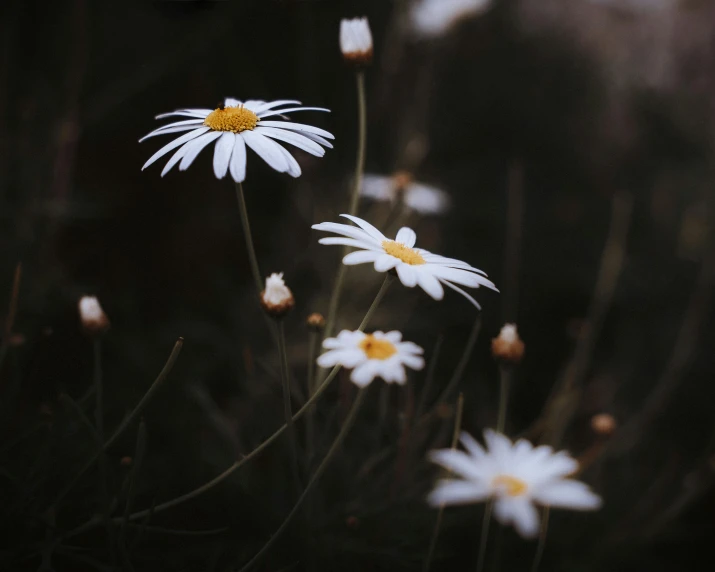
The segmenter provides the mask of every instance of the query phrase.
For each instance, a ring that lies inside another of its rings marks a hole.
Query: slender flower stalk
[[[301,489],[298,461],[297,444],[295,430],[292,418],[293,416],[291,402],[291,397],[290,380],[287,357],[285,334],[283,322],[279,320],[278,327],[278,340],[281,368],[281,374],[286,431],[288,438],[291,451],[291,464],[297,492]]]
[[[446,387],[435,403],[435,407],[439,406],[447,401],[458,385],[470,358],[478,337],[481,327],[481,313],[478,313],[461,357]]]
[[[429,546],[427,555],[425,559],[423,568],[424,572],[429,572],[434,553],[436,547],[440,529],[443,518],[444,508],[445,504],[440,504],[435,524]],[[454,428],[452,437],[451,448],[453,451],[457,448],[462,421],[464,399],[462,393],[460,393],[457,401]]]
[[[253,241],[242,183],[236,182],[236,192],[244,237],[248,254],[256,291],[259,296],[263,289],[263,284]]]
[[[340,448],[345,438],[355,422],[358,413],[364,401],[367,391],[367,387],[359,391],[341,429],[320,465],[316,469],[310,481],[294,506],[276,531],[254,557],[239,570],[239,572],[246,572],[267,553],[290,523],[292,519],[298,512],[302,504],[317,483],[332,459]]]
[[[550,512],[550,506],[545,506],[543,512],[543,516],[541,522],[540,532],[538,544],[534,559],[532,565],[531,572],[538,572],[539,566],[543,556],[548,527]]]
[[[479,549],[476,570],[476,572],[483,572],[486,557],[487,547],[491,518],[493,507],[493,501],[491,498],[485,505],[482,522],[480,536]]]

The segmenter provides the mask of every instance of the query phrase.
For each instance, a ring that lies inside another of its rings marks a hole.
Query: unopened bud
[[[591,419],[591,427],[594,432],[595,433],[602,436],[609,436],[613,434],[617,427],[617,423],[615,419],[612,415],[605,413],[601,413],[593,416]]]
[[[404,192],[407,188],[412,182],[413,178],[412,174],[406,171],[396,171],[392,176],[392,181],[396,192]]]
[[[497,360],[507,364],[516,364],[520,362],[524,354],[525,346],[519,337],[516,324],[505,324],[497,337],[492,339],[492,356]]]
[[[306,322],[307,326],[311,329],[317,331],[322,331],[325,327],[325,319],[322,314],[318,313],[313,313],[308,316]]]
[[[365,66],[371,63],[373,55],[373,43],[370,29],[367,18],[344,19],[341,21],[340,32],[340,47],[345,61],[353,65],[360,66]]]
[[[110,322],[101,307],[97,298],[92,296],[84,296],[79,300],[78,307],[82,326],[86,334],[92,336],[99,336],[108,330],[110,326]]]
[[[265,311],[272,317],[278,319],[284,317],[293,307],[295,303],[292,293],[283,280],[283,273],[273,273],[266,281],[266,286],[260,295],[261,304]]]
[[[133,460],[131,456],[123,456],[120,460],[120,465],[123,467],[129,467],[133,464]]]

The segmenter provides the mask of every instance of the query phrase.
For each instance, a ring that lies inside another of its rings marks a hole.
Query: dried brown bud
[[[373,56],[373,42],[371,33],[367,18],[355,18],[350,20],[344,19],[341,21],[340,34],[340,47],[344,58],[347,63],[360,67],[365,66],[371,63]]]
[[[505,324],[497,337],[492,339],[492,356],[497,360],[506,364],[516,364],[520,362],[524,354],[525,346],[519,337],[516,324]]]
[[[316,331],[322,331],[325,327],[325,319],[322,314],[318,313],[313,313],[308,316],[306,322],[307,326],[312,329]]]
[[[615,419],[612,415],[605,413],[595,414],[591,419],[591,429],[597,434],[603,436],[609,436],[613,434],[617,427],[617,423]]]
[[[266,288],[261,292],[260,297],[261,304],[264,310],[272,317],[278,319],[283,318],[294,306],[295,302],[292,293],[283,280],[283,273],[273,273],[266,281]]]
[[[90,336],[98,336],[109,330],[110,323],[106,315],[100,305],[96,297],[88,296],[83,296],[78,303],[78,307],[81,321],[84,332]]]

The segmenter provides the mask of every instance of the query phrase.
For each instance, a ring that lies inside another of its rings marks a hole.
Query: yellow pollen
[[[217,108],[207,116],[203,124],[215,131],[222,131],[238,133],[248,130],[253,130],[260,120],[254,112],[242,106],[234,107]]]
[[[508,475],[497,475],[492,481],[492,485],[500,490],[510,496],[519,496],[525,493],[528,487],[524,481]]]
[[[410,265],[421,265],[426,264],[426,262],[419,252],[398,242],[389,240],[382,241],[382,247],[386,253],[399,259],[403,262]]]
[[[397,350],[393,344],[386,340],[376,339],[372,334],[368,334],[359,344],[359,348],[364,351],[369,359],[385,360],[395,354]]]

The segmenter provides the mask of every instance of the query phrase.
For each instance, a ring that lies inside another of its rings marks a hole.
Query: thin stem
[[[364,78],[364,72],[358,71],[356,75],[356,82],[358,105],[358,140],[356,164],[348,212],[352,216],[357,213],[364,169],[366,141],[367,135],[366,104]],[[333,331],[347,267],[340,262],[330,301],[324,334],[324,338],[330,337]],[[349,247],[344,247],[343,255],[347,254]]]
[[[287,429],[285,424],[253,450],[240,460],[235,462],[222,473],[210,481],[188,493],[158,505],[151,510],[152,514],[174,507],[197,497],[222,482],[265,449],[278,438]],[[340,370],[341,366],[335,366],[322,383],[318,386],[313,394],[306,402],[292,417],[293,423],[301,417],[309,410],[327,388]],[[364,329],[383,297],[393,278],[387,273],[384,281],[365,317],[360,325],[359,330]],[[134,520],[142,518],[150,513],[149,509],[131,514],[129,519]]]
[[[476,572],[483,572],[486,554],[487,543],[489,532],[491,514],[493,506],[493,499],[489,499],[485,506],[481,530],[479,550]]]
[[[550,506],[544,507],[543,516],[540,529],[539,541],[533,562],[531,572],[537,572],[543,555],[547,533],[550,511]]]
[[[444,504],[439,505],[437,517],[431,538],[426,559],[423,568],[424,572],[429,572],[434,553],[437,543],[439,532],[443,518]],[[461,428],[463,412],[463,405],[464,401],[463,394],[460,393],[457,402],[454,428],[452,437],[451,448],[452,450],[456,449]]]
[[[252,236],[244,194],[242,183],[236,183],[236,192],[243,230],[251,268],[257,294],[259,296],[263,289],[263,282],[258,263]]]
[[[500,394],[498,414],[496,429],[497,433],[503,433],[505,426],[507,406],[510,386],[511,384],[512,370],[510,365],[502,365],[500,368]]]
[[[77,474],[70,483],[68,483],[51,504],[51,509],[56,509],[57,505],[61,502],[86,472],[106,451],[119,437],[124,431],[128,427],[133,423],[145,408],[155,393],[160,388],[172,369],[181,351],[183,344],[183,338],[179,338],[175,344],[169,357],[162,370],[152,384],[149,389],[134,409],[120,424],[114,432],[109,438],[89,460],[85,463]]]
[[[287,527],[300,508],[303,502],[320,478],[337,451],[339,450],[344,440],[355,421],[358,413],[367,393],[367,388],[364,388],[359,391],[340,431],[323,460],[317,468],[308,484],[296,503],[277,530],[255,556],[238,571],[245,572],[249,569],[266,554]]]
[[[504,265],[504,288],[502,296],[504,322],[516,322],[519,288],[519,274],[524,196],[523,187],[523,170],[520,161],[514,161],[509,169],[507,187],[507,206],[506,239]]]
[[[457,387],[471,355],[477,340],[481,327],[481,313],[478,313],[471,332],[466,344],[462,355],[447,386],[438,399],[435,405],[436,406],[446,402],[451,394]]]
[[[441,347],[444,340],[444,335],[439,333],[431,354],[431,358],[429,363],[424,386],[414,418],[415,422],[420,419],[425,407],[433,385],[437,363]]]
[[[358,328],[358,331],[362,331],[366,328],[374,313],[377,309],[393,280],[392,274],[386,273],[382,284],[373,302],[365,315]]]
[[[289,372],[284,328],[283,321],[278,321],[278,340],[282,387],[283,391],[283,397],[284,413],[286,429],[291,451],[291,461],[293,474],[296,487],[296,491],[300,491],[301,486],[300,481],[296,438],[294,424],[293,425]]]
[[[315,388],[314,374],[319,338],[319,334],[315,331],[311,331],[309,335],[309,342],[307,376],[307,394],[309,398],[313,395]],[[308,471],[311,465],[313,454],[313,444],[315,436],[314,416],[315,412],[315,407],[311,407],[306,418],[306,456]]]
[[[93,384],[95,391],[95,406],[94,415],[97,437],[99,443],[104,443],[103,389],[102,362],[101,341],[98,336],[93,339],[93,355],[94,359]],[[109,522],[110,512],[110,502],[107,481],[107,460],[103,451],[99,456],[99,491],[101,499],[102,509],[107,534],[108,548],[114,560],[114,553],[113,532]]]
[[[126,550],[126,533],[129,522],[129,517],[135,496],[139,472],[142,464],[146,448],[146,425],[143,418],[139,425],[134,457],[133,457],[129,482],[129,487],[118,538],[118,544],[121,550]]]

